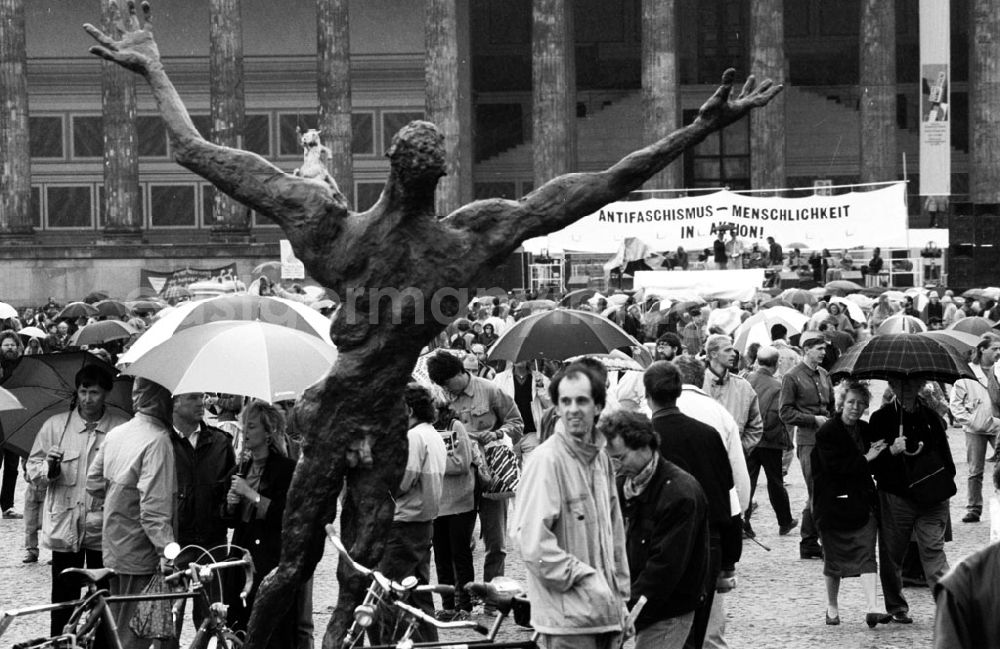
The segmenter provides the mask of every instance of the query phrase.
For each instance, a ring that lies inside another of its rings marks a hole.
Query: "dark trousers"
[[[802,513],[802,518],[800,532],[801,537],[800,544],[800,550],[812,550],[820,548],[818,531],[815,524],[812,513],[813,487],[813,476],[810,457],[814,444],[800,444],[797,448],[797,454],[800,462],[805,483],[807,487],[808,499]]]
[[[2,483],[0,483],[0,511],[6,511],[14,506],[16,482],[19,470],[19,456],[15,452],[5,449],[2,453],[2,462],[3,466],[2,479]]]
[[[701,649],[703,645],[711,612],[716,590],[716,583],[721,570],[722,552],[721,538],[717,530],[712,529],[710,543],[710,565],[707,580],[708,587],[705,600],[695,609],[693,622],[688,636],[684,644],[684,649]]]
[[[767,482],[767,489],[769,500],[777,518],[778,524],[782,526],[790,525],[792,520],[789,498],[782,479],[782,460],[783,450],[774,448],[758,448],[753,449],[747,458],[747,466],[751,483],[751,502],[755,492],[761,467],[763,468]],[[749,509],[746,514],[747,519],[751,518]]]
[[[890,613],[909,611],[908,604],[903,594],[901,568],[911,536],[915,538],[927,583],[932,588],[949,569],[944,549],[944,545],[949,513],[949,499],[930,506],[919,506],[913,500],[879,490],[880,513],[879,532],[879,573],[885,601],[886,611]]]
[[[80,598],[84,583],[80,578],[74,575],[61,576],[62,571],[68,568],[80,568],[97,569],[103,567],[102,554],[101,550],[90,550],[82,549],[77,552],[52,552],[52,576],[51,599],[52,603],[76,600]],[[60,634],[71,616],[73,609],[60,609],[51,612],[51,636]],[[109,588],[109,582],[100,582],[98,588]]]
[[[456,596],[442,594],[442,608],[472,611],[470,595],[464,591],[464,586],[474,580],[474,569],[471,542],[476,519],[476,510],[471,510],[458,514],[440,516],[433,522],[433,546],[438,584],[456,585]]]
[[[500,500],[481,498],[479,502],[479,514],[480,528],[485,550],[483,574],[483,581],[488,582],[498,576],[504,576],[505,572],[507,514],[508,510],[508,500],[504,499]]]
[[[405,522],[393,521],[382,559],[379,565],[379,571],[388,578],[399,582],[408,577],[413,576],[417,578],[419,584],[430,584],[430,557],[433,533],[433,521],[419,522]],[[391,644],[400,638],[384,636],[400,633],[403,629],[392,629],[391,620],[383,619],[369,628],[371,644]],[[437,630],[429,624],[422,623],[412,637],[415,642],[432,642],[438,640]],[[433,601],[430,593],[414,593],[410,599],[413,604],[429,615],[434,615]],[[386,613],[390,616],[395,616],[397,610],[393,607],[379,613]],[[388,623],[389,627],[383,630],[379,628]]]

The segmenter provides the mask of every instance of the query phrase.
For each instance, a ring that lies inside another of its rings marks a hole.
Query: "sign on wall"
[[[950,78],[950,0],[920,0],[919,8],[920,59],[921,94],[920,107],[920,196],[946,196],[951,193]]]
[[[524,248],[533,253],[567,251],[615,253],[625,237],[637,237],[657,251],[675,250],[679,245],[689,251],[710,248],[719,231],[729,232],[733,228],[747,247],[756,242],[764,246],[768,236],[787,248],[793,243],[808,249],[864,247],[908,247],[908,225],[905,201],[905,183],[895,183],[877,190],[836,195],[789,198],[754,196],[722,191],[700,196],[612,203],[556,233],[524,242]]]
[[[169,289],[176,287],[185,288],[198,281],[211,280],[227,280],[236,278],[237,268],[235,262],[222,267],[206,269],[189,267],[172,271],[157,271],[145,269],[140,269],[140,294],[167,296]]]

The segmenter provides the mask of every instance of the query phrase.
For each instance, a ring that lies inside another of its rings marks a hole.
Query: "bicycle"
[[[253,582],[253,562],[247,550],[238,547],[243,553],[243,558],[201,565],[193,562],[186,568],[166,577],[167,582],[188,580],[188,592],[170,592],[154,594],[111,595],[107,589],[99,587],[99,583],[114,575],[114,571],[106,568],[96,569],[70,568],[63,571],[60,576],[76,575],[87,584],[87,593],[82,599],[66,602],[38,605],[6,611],[0,617],[0,637],[16,618],[67,608],[74,610],[60,635],[37,638],[15,644],[13,649],[91,649],[99,633],[102,629],[112,649],[122,649],[116,621],[109,604],[126,602],[204,598],[209,605],[210,614],[202,623],[189,649],[240,649],[243,640],[226,626],[226,605],[209,602],[203,584],[218,570],[242,566],[246,572],[246,584],[240,598],[245,599]],[[180,546],[171,543],[164,552],[171,561],[180,554]]]
[[[367,629],[375,622],[378,613],[392,621],[392,635],[383,637],[395,637],[402,630],[398,640],[391,644],[373,645],[367,649],[457,648],[470,647],[477,649],[537,649],[536,633],[528,641],[496,642],[496,637],[504,621],[511,612],[515,611],[515,621],[522,626],[529,626],[530,604],[519,592],[502,592],[491,584],[475,582],[466,585],[466,589],[472,596],[477,597],[497,611],[491,627],[487,627],[474,620],[441,621],[407,602],[409,595],[416,592],[454,594],[454,587],[449,585],[418,585],[415,576],[406,577],[401,583],[387,578],[379,571],[365,567],[353,559],[336,534],[333,525],[329,524],[326,529],[329,538],[343,560],[357,572],[372,579],[362,603],[355,608],[353,622],[341,643],[341,649],[352,649],[359,646]],[[439,630],[470,629],[486,637],[461,644],[448,641],[426,642],[413,642],[413,635],[423,622]]]

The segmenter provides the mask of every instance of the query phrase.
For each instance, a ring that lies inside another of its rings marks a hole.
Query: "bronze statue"
[[[150,86],[167,127],[176,161],[244,204],[278,223],[313,278],[342,297],[352,293],[332,318],[331,336],[339,351],[339,359],[326,378],[302,394],[289,423],[304,439],[284,515],[281,564],[262,584],[251,619],[247,647],[264,647],[280,615],[286,612],[296,588],[312,574],[323,553],[323,525],[335,519],[337,501],[346,478],[346,497],[341,519],[341,533],[354,558],[367,565],[377,565],[394,507],[388,495],[397,485],[405,463],[407,419],[401,396],[421,348],[455,318],[462,306],[456,290],[476,286],[487,271],[507,258],[524,240],[556,231],[641,187],[645,181],[703,138],[768,103],[782,88],[766,80],[758,86],[751,75],[735,99],[731,95],[735,71],[727,70],[718,89],[701,108],[697,120],[598,173],[569,173],[549,181],[519,200],[477,200],[440,219],[434,211],[437,180],[446,173],[442,136],[432,123],[413,121],[396,134],[387,153],[392,169],[377,204],[362,212],[352,212],[337,187],[285,173],[258,155],[209,143],[199,135],[163,67],[150,25],[150,5],[144,1],[142,22],[131,0],[125,17],[116,14],[117,39],[88,24],[83,28],[100,43],[89,51],[143,76]],[[326,648],[338,642],[364,587],[360,578],[340,572],[340,600],[323,642]],[[367,457],[368,446],[377,463],[356,462],[358,457]]]

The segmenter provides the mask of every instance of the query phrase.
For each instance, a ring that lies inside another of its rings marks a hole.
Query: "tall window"
[[[49,228],[93,228],[93,207],[92,186],[88,185],[60,186],[48,185],[46,189],[47,217],[47,224]]]
[[[720,131],[713,133],[693,149],[685,153],[685,183],[687,187],[728,187],[732,189],[749,189],[750,183],[749,120],[743,118]],[[697,116],[697,111],[691,110],[684,113],[684,123],[690,123]]]
[[[151,227],[197,227],[195,192],[196,186],[192,185],[150,185],[151,211]]]
[[[61,116],[29,116],[29,149],[31,158],[64,158],[63,139],[63,121]]]

